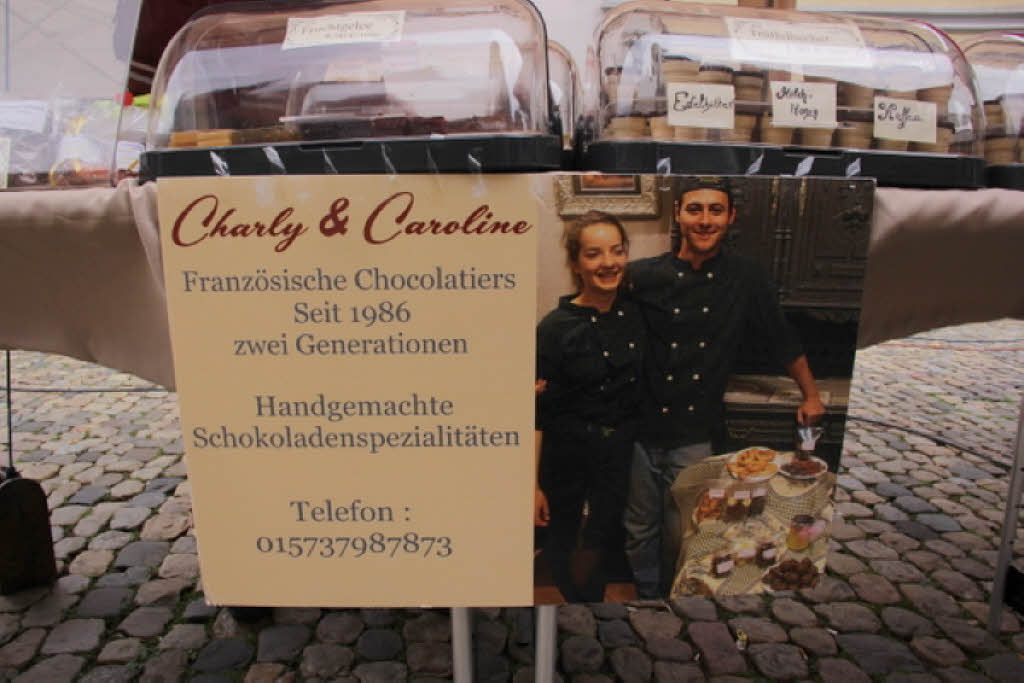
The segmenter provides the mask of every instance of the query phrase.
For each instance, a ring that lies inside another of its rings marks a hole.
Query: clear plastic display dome
[[[983,119],[972,73],[957,45],[942,32],[924,23],[857,16],[635,0],[610,10],[598,30],[596,63],[599,99],[594,113],[595,133],[584,158],[589,167],[610,171],[671,170],[688,172],[791,173],[810,164],[809,173],[874,176],[891,184],[970,186],[980,185]]]
[[[572,146],[572,134],[579,111],[581,96],[578,70],[572,57],[566,48],[556,41],[548,41],[548,64],[552,106],[561,124],[564,146],[567,148]]]
[[[324,168],[310,168],[291,147],[361,140],[466,139],[501,136],[534,140],[534,147],[546,149],[547,143],[535,139],[553,137],[547,82],[547,41],[542,17],[528,0],[453,0],[442,3],[419,0],[351,0],[284,3],[258,2],[217,5],[198,13],[175,35],[162,56],[155,77],[147,149],[161,151],[258,146],[283,146],[293,156],[279,160],[286,172],[330,172],[335,159]],[[248,169],[258,155],[229,155],[227,173],[281,171],[260,162]],[[189,164],[174,164],[175,155],[146,156],[170,174],[189,173]],[[193,173],[215,172],[197,156]],[[372,169],[333,168],[338,172]]]
[[[989,166],[989,184],[1010,186],[1024,189],[1024,167],[1017,168],[1024,160],[1024,149],[1020,141],[1024,120],[1024,35],[1004,32],[989,32],[976,37],[964,44],[964,52],[976,76],[986,119],[985,159]]]

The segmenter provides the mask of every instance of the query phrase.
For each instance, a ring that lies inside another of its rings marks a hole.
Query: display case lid
[[[976,75],[986,118],[985,158],[989,165],[988,174],[991,185],[1024,189],[1024,150],[1019,142],[1024,128],[1024,34],[998,31],[982,34],[964,43],[963,49],[968,61]]]
[[[578,69],[569,51],[557,41],[548,40],[548,63],[552,108],[560,123],[563,135],[563,143],[566,148],[572,148],[572,134],[580,108],[581,92]]]
[[[403,152],[389,153],[406,141],[430,156],[429,141],[452,151],[461,139],[469,159],[459,161],[457,170],[471,170],[472,160],[493,159],[478,149],[494,138],[521,139],[529,149],[547,148],[538,140],[552,138],[556,157],[559,147],[549,108],[546,31],[541,16],[529,0],[453,0],[441,3],[418,0],[299,1],[295,2],[250,2],[212,6],[196,14],[174,37],[163,54],[155,76],[147,148],[154,151],[300,145],[322,156],[324,146],[365,141],[389,146],[381,152],[388,159],[366,169],[356,154],[330,160],[320,172],[392,170],[398,158],[398,170],[430,170],[427,159],[402,167]],[[226,169],[198,163],[212,172],[257,173],[263,169],[233,165],[228,152]],[[305,163],[291,168],[281,155],[285,172],[318,172]],[[151,161],[168,162],[176,155],[147,156]],[[241,151],[238,162],[252,154]],[[368,155],[377,159],[380,148]],[[178,173],[163,163],[163,170]]]
[[[982,164],[983,117],[973,75],[959,48],[947,35],[925,23],[873,17],[636,0],[610,10],[598,29],[594,78],[599,84],[599,97],[585,117],[593,117],[595,132],[584,156],[588,168],[625,172],[668,170],[684,172],[840,174],[873,176],[889,185],[978,186]]]

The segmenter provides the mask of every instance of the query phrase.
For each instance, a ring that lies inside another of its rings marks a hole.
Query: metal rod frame
[[[1024,488],[1024,438],[1024,399],[1023,397],[1019,415],[1014,462],[1011,472],[1005,508],[1002,534],[990,603],[988,627],[991,634],[999,636],[1002,612],[1004,605],[1007,573],[1009,569],[1016,532],[1022,492]]]

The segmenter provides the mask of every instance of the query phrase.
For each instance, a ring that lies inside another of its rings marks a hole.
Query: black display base
[[[144,152],[141,158],[140,178],[143,182],[162,177],[253,175],[341,174],[521,172],[559,170],[562,160],[561,138],[549,135],[458,136],[341,141],[326,143],[280,143],[204,148],[183,148]]]
[[[10,594],[29,588],[50,584],[55,581],[57,574],[46,496],[41,487],[36,481],[20,477],[9,468],[5,472],[5,479],[0,485],[0,541],[3,545],[3,550],[0,554],[0,594]]]
[[[796,175],[875,178],[879,185],[900,187],[977,189],[984,186],[985,165],[983,158],[946,154],[810,148],[699,142],[626,141],[608,140],[591,143],[583,155],[581,169],[614,173],[658,173],[748,175]]]
[[[1024,164],[1018,163],[1016,164],[992,165],[987,167],[986,172],[986,183],[988,187],[1020,190],[1024,190]]]

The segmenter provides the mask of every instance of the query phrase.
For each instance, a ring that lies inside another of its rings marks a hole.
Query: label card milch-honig
[[[523,176],[446,177],[443,184],[432,176],[307,177],[161,179],[159,201],[164,270],[183,428],[205,593],[215,604],[320,606],[523,605],[532,603],[533,394],[538,205],[527,198],[529,179]]]

